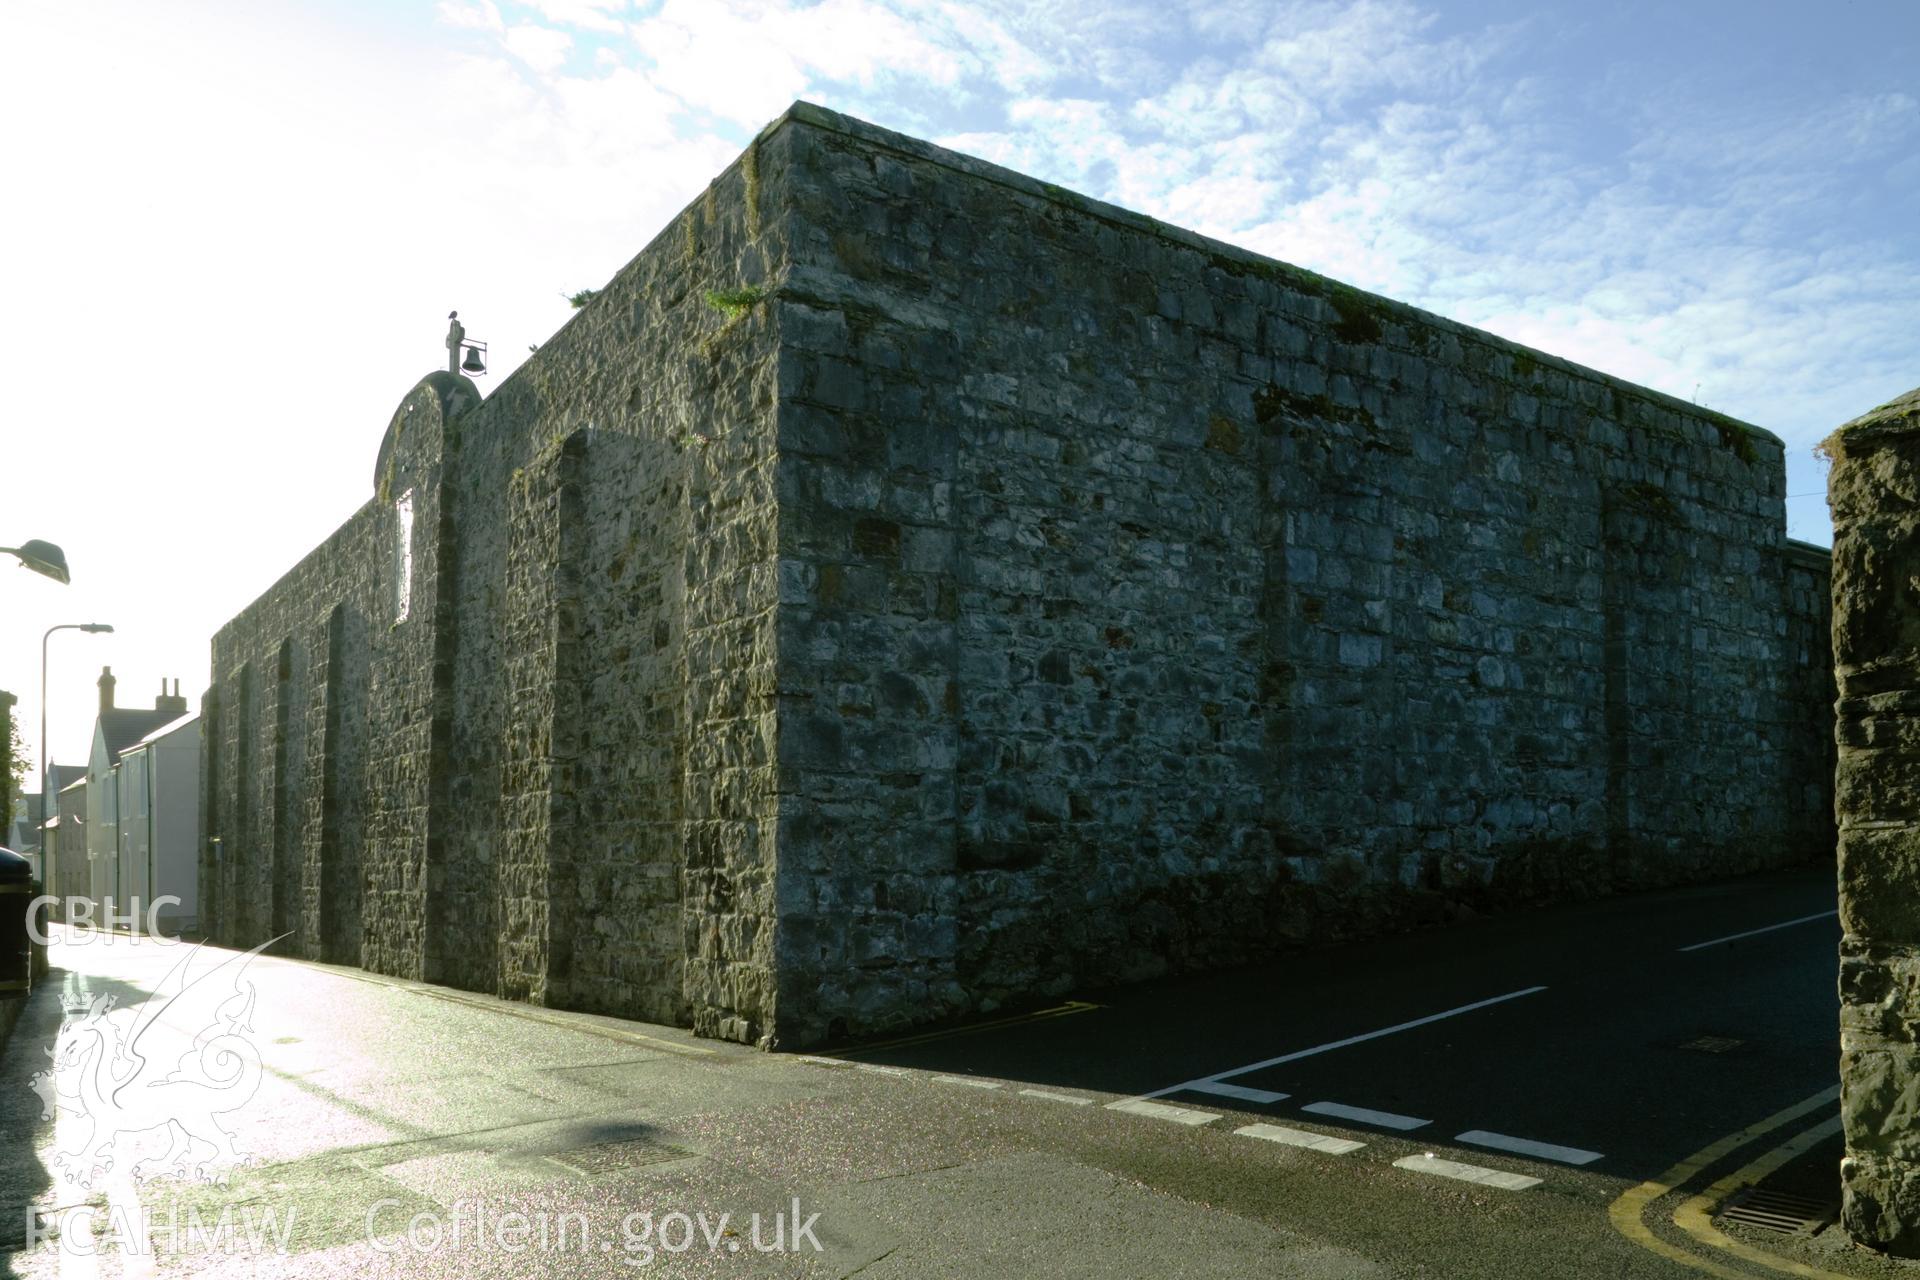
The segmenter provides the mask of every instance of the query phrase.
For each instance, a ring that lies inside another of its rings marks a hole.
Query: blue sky
[[[12,631],[0,639],[0,683],[23,695],[28,730],[37,722],[38,632],[55,622],[107,619],[120,635],[55,640],[54,744],[63,758],[82,748],[98,664],[114,663],[124,701],[146,698],[164,675],[205,687],[208,636],[366,500],[377,444],[394,404],[437,361],[448,308],[496,353],[494,383],[572,314],[561,295],[608,279],[794,98],[804,97],[1292,262],[1755,422],[1789,443],[1789,533],[1819,543],[1830,538],[1813,444],[1836,424],[1920,382],[1920,8],[1911,0],[1570,4],[1388,0],[1353,3],[967,3],[962,0],[656,0],[387,0],[332,4],[283,0],[0,1],[0,106],[9,233],[0,249],[0,341],[10,356],[6,443],[48,442],[58,483],[15,486],[1,541],[40,536],[66,544],[77,579],[70,589],[0,569]]]

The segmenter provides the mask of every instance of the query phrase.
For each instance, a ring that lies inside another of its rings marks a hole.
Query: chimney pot
[[[102,713],[114,709],[114,689],[116,681],[111,672],[110,666],[103,666],[101,675],[97,683],[99,691],[99,707]]]
[[[167,693],[168,681],[163,677],[161,693],[155,703],[155,710],[178,716],[186,714],[186,700],[176,693],[172,694]],[[174,684],[177,690],[177,680]]]

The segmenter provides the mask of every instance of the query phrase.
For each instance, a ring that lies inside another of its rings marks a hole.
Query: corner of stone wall
[[[901,259],[914,254],[871,223],[876,187],[901,196],[910,177],[891,157],[844,137],[837,118],[800,106],[771,141],[792,252],[789,274],[777,300],[778,384],[777,740],[778,782],[778,1037],[786,1048],[870,1033],[959,1012],[967,1002],[954,976],[961,939],[955,873],[960,831],[955,789],[958,737],[954,489],[959,435],[934,402],[960,373],[956,339]]]
[[[682,996],[691,1028],[701,1035],[768,1048],[791,1041],[782,1028],[778,979],[780,788],[776,759],[778,510],[779,300],[786,286],[791,220],[785,196],[791,134],[784,117],[760,135],[671,229],[683,252],[684,282],[699,318],[682,366],[690,380],[685,400],[685,520],[681,575],[685,609],[675,620],[682,734],[680,801]]]

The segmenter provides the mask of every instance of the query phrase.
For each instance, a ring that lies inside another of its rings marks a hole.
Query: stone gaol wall
[[[208,712],[208,883],[220,886],[211,930],[220,941],[246,945],[284,934],[286,951],[561,1006],[690,1023],[706,1033],[750,1040],[771,1024],[774,864],[773,670],[775,341],[768,308],[730,300],[769,280],[786,234],[760,174],[783,163],[777,134],[757,145],[489,398],[456,374],[431,374],[402,401],[378,453],[370,500],[340,531],[215,636]]]
[[[383,449],[374,502],[215,640],[210,830],[221,837],[234,938],[289,931],[301,951],[539,1001],[690,1023],[706,1033],[795,1044],[1518,901],[1602,892],[1774,865],[1831,848],[1823,557],[1784,541],[1780,442],[1753,428],[1427,314],[800,103],[492,397],[437,374],[403,403]],[[411,495],[411,612],[397,621],[399,499]]]

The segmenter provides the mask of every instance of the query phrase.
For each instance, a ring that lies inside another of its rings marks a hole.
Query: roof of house
[[[56,796],[75,781],[84,780],[87,774],[87,765],[68,765],[52,764],[47,768],[52,778],[52,790]]]
[[[180,715],[148,733],[136,743],[124,749],[129,750],[150,745],[170,735],[187,727],[198,720],[199,716],[196,711],[184,715]]]
[[[99,713],[98,725],[105,741],[110,763],[117,763],[123,751],[141,741],[154,730],[179,718],[176,711],[130,708],[112,708]]]

